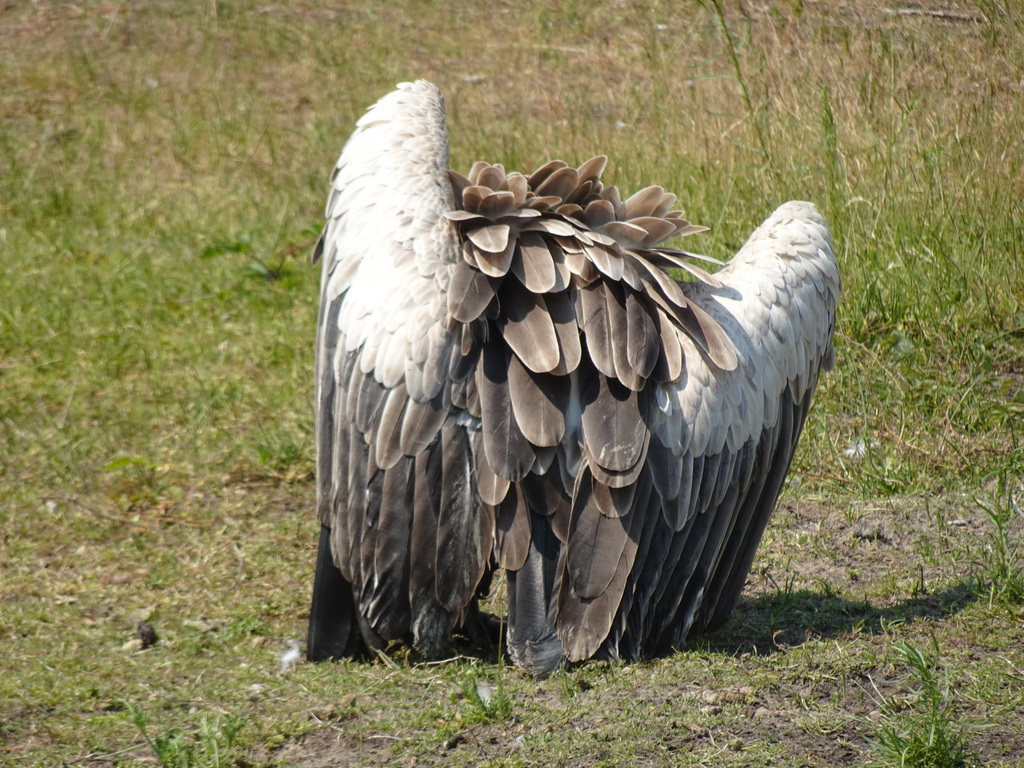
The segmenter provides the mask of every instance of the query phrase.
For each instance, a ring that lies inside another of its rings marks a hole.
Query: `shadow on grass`
[[[729,622],[719,631],[693,640],[689,647],[706,648],[713,652],[766,655],[807,641],[847,637],[862,632],[872,634],[885,631],[888,627],[907,624],[919,619],[941,619],[954,615],[979,598],[969,585],[962,584],[955,587],[917,595],[900,601],[890,606],[879,608],[866,601],[848,600],[831,593],[800,590],[770,594],[740,600]]]
[[[682,649],[738,656],[747,653],[765,656],[811,641],[847,638],[860,634],[875,634],[921,619],[941,620],[956,614],[979,598],[970,584],[964,583],[953,587],[904,599],[888,607],[879,608],[864,600],[848,600],[826,590],[819,592],[805,590],[783,591],[740,600],[727,624],[718,631],[702,636],[694,636]],[[448,658],[442,661],[420,658],[406,645],[396,642],[387,650],[386,655],[394,661],[418,664],[439,664],[457,660],[476,661],[492,665],[508,664],[504,625],[497,616],[482,612],[478,615],[479,625],[472,633],[458,632],[453,636]],[[360,660],[371,660],[373,655],[363,655]]]

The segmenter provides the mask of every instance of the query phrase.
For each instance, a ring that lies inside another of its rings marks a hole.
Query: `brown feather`
[[[636,659],[642,656],[642,643],[647,633],[645,625],[651,594],[659,581],[664,556],[672,537],[663,520],[660,511],[662,500],[649,481],[642,484],[632,515],[642,521],[642,529],[637,549],[615,618],[610,628],[608,636],[597,654],[597,658],[624,659]]]
[[[566,492],[562,483],[559,472],[553,470],[543,475],[539,475],[531,473],[524,477],[519,485],[520,493],[525,497],[528,507],[534,512],[547,517],[556,516],[564,510],[568,511],[571,501],[570,495]],[[562,530],[558,537],[564,540],[568,522],[568,515],[566,515],[566,527]]]
[[[501,290],[500,298],[505,318],[502,334],[506,342],[520,360],[532,371],[542,373],[553,370],[559,364],[560,354],[557,334],[542,296],[530,292],[515,281],[505,281]]]
[[[587,256],[597,269],[608,278],[613,281],[618,281],[622,278],[624,265],[622,256],[612,248],[600,245],[587,247],[585,252]]]
[[[647,236],[644,240],[644,245],[650,247],[666,239],[674,234],[678,228],[676,223],[670,220],[653,216],[643,216],[630,219],[630,224],[640,227],[647,232]]]
[[[593,494],[596,505],[601,514],[607,517],[618,518],[630,513],[633,508],[634,498],[637,487],[637,482],[620,488],[608,486],[595,480],[593,484]]]
[[[580,231],[575,228],[567,221],[560,217],[546,216],[538,219],[534,219],[522,226],[522,231],[545,233],[552,236],[559,237],[575,237],[580,235]]]
[[[677,281],[657,266],[651,263],[649,259],[634,253],[634,263],[643,267],[660,290],[661,296],[656,289],[648,291],[649,295],[663,305],[670,314],[678,310],[678,308],[687,306],[689,302]]]
[[[652,374],[658,381],[678,381],[683,373],[683,353],[678,338],[676,328],[662,310],[653,314],[654,323],[659,335],[660,341],[659,359]]]
[[[496,251],[489,251],[478,247],[473,249],[474,262],[483,273],[494,278],[502,278],[507,274],[511,266],[517,242],[513,239],[508,239],[503,249]]]
[[[586,587],[595,587],[610,572],[610,577],[605,587],[599,594],[589,597],[578,591],[578,583],[572,577],[563,580],[559,594],[558,631],[567,659],[573,661],[590,658],[604,642],[619,611],[628,577],[633,568],[646,517],[639,508],[622,519],[607,518],[591,510],[592,516],[587,522],[593,521],[597,530],[592,534],[584,527],[582,532],[594,542],[589,553],[593,558],[615,556],[612,566],[598,567],[594,584],[588,577]],[[567,564],[573,559],[576,534],[572,533]],[[649,495],[649,486],[647,491],[634,497],[646,506]],[[579,563],[579,576],[590,575],[589,568]],[[582,560],[587,557],[588,552],[582,551],[578,555]],[[576,521],[574,509],[574,521],[578,525],[584,524],[583,518]]]
[[[499,164],[492,164],[478,161],[479,170],[476,172],[475,180],[477,184],[494,190],[499,189],[504,183],[505,179],[505,175],[503,166]]]
[[[576,187],[579,182],[579,176],[576,168],[563,167],[550,174],[534,191],[540,196],[556,196],[564,200]]]
[[[704,352],[710,360],[723,370],[733,370],[739,362],[732,343],[718,324],[702,309],[692,302],[688,301],[686,307],[678,312],[675,316],[679,325],[700,350]],[[731,362],[732,368],[724,367]]]
[[[513,212],[516,207],[516,199],[514,194],[509,191],[497,191],[484,198],[479,209],[479,213],[483,216],[489,219],[494,220]]]
[[[605,297],[605,285],[599,281],[579,289],[576,295],[577,308],[576,310],[579,326],[585,336],[590,357],[598,371],[607,376],[614,377],[616,373],[612,346],[613,342],[608,322],[607,301]]]
[[[637,391],[642,388],[645,382],[638,371],[631,364],[628,346],[630,341],[629,320],[626,309],[625,288],[619,283],[605,283],[605,289],[610,340],[617,379],[630,390]]]
[[[460,322],[468,323],[478,319],[488,306],[495,296],[494,286],[486,274],[470,267],[464,262],[457,262],[451,266],[451,276],[447,296],[447,303],[449,314]]]
[[[553,173],[558,170],[566,167],[566,163],[560,160],[552,160],[537,169],[528,177],[529,185],[535,192],[543,182]]]
[[[587,253],[581,249],[577,250],[566,247],[560,243],[550,246],[561,250],[566,268],[571,275],[577,275],[577,284],[587,285],[595,281],[601,274]],[[598,246],[591,246],[592,250]]]
[[[631,252],[623,251],[623,258],[622,281],[635,291],[643,293],[647,290],[644,285],[644,278],[647,274],[635,265],[635,258]]]
[[[609,201],[602,199],[596,199],[587,204],[584,210],[584,220],[591,229],[596,231],[608,223],[615,220],[615,210],[613,205]]]
[[[535,446],[555,446],[561,441],[565,431],[564,413],[569,403],[569,381],[567,377],[532,373],[525,368],[517,358],[513,357],[510,361],[508,372],[508,386],[514,415],[523,435]]]
[[[405,384],[400,384],[389,391],[388,396],[377,424],[375,454],[377,467],[387,470],[394,466],[403,455],[401,445],[401,433],[402,419],[408,400]]]
[[[628,521],[602,515],[594,498],[594,485],[592,476],[585,467],[581,471],[572,505],[568,542],[567,561],[569,580],[574,594],[582,598],[596,598],[606,590],[614,575],[622,549],[628,537]]]
[[[488,187],[477,184],[462,189],[461,195],[463,207],[467,210],[473,212],[478,210],[483,200],[492,191]],[[471,178],[474,176],[471,171]]]
[[[692,263],[691,258],[698,258],[695,253],[692,257],[686,252],[673,249],[659,248],[645,251],[645,256],[649,258],[652,263],[662,268],[678,268],[688,271],[702,281],[714,287],[721,287],[722,283],[715,277]],[[710,257],[699,257],[703,259]],[[717,260],[712,260],[720,264]]]
[[[585,255],[585,248],[589,243],[583,239],[585,234],[580,231],[576,231],[567,236],[549,236],[548,240],[559,250],[566,254],[578,254]]]
[[[551,253],[542,236],[534,232],[525,232],[519,239],[517,248],[511,266],[511,270],[525,287],[535,293],[545,293],[555,286],[558,275],[553,262]]]
[[[628,469],[620,471],[609,470],[600,466],[588,449],[584,452],[596,480],[612,488],[623,488],[635,483],[644,466],[650,443],[650,432],[645,432],[639,456],[636,463]]]
[[[524,497],[517,486],[513,486],[496,510],[495,547],[499,566],[512,571],[522,568],[530,548],[531,533],[530,529],[529,514]]]
[[[552,321],[558,340],[560,352],[560,361],[552,373],[560,375],[564,375],[576,370],[580,363],[582,352],[580,337],[580,330],[574,305],[567,292],[546,294],[544,298],[548,313]]]
[[[606,234],[612,237],[624,248],[632,249],[643,246],[647,237],[647,232],[642,228],[625,221],[612,221],[605,225],[601,231]]]
[[[719,323],[694,302],[689,302],[689,308],[699,324],[706,343],[706,349],[712,361],[721,369],[725,371],[734,370],[738,364],[738,358],[735,346]]]
[[[645,379],[650,376],[661,352],[660,335],[651,315],[656,311],[649,308],[639,295],[627,289],[625,298],[628,328],[628,335],[626,343],[627,358],[630,365],[640,378]]]
[[[475,430],[472,441],[474,458],[477,477],[477,486],[480,497],[483,502],[496,508],[507,495],[510,485],[509,481],[495,473],[486,458],[484,446],[484,439],[481,430]]]
[[[428,402],[420,403],[410,399],[405,409],[400,428],[400,440],[399,444],[401,452],[407,456],[415,456],[425,449],[427,445],[435,439],[441,426],[448,414],[448,409],[443,406],[443,394],[439,394]]]
[[[551,292],[562,292],[568,288],[572,280],[572,273],[566,263],[564,251],[556,245],[546,240],[545,243],[548,248],[554,270],[556,274],[555,282],[549,290]]]
[[[624,201],[625,211],[625,218],[631,219],[650,216],[659,208],[666,194],[663,188],[655,185],[641,189]],[[669,193],[672,200],[669,206],[675,201],[675,196]]]
[[[598,155],[584,162],[578,169],[578,176],[581,182],[586,181],[597,182],[607,165],[608,157],[603,155]]]
[[[563,198],[566,204],[560,207],[557,211],[562,215],[569,215],[561,209],[570,207],[577,211],[583,210],[577,203],[586,199],[592,191],[594,186],[593,182],[580,180],[576,187],[566,196]]]
[[[525,200],[529,189],[529,183],[526,177],[516,171],[507,175],[506,181],[509,189],[513,194],[518,206],[521,206]]]
[[[504,252],[508,249],[510,232],[510,227],[506,224],[488,224],[488,225],[467,230],[466,236],[478,249],[477,257],[479,261],[481,251],[487,254],[499,254]]]

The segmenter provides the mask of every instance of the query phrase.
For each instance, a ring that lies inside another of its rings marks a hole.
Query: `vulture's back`
[[[317,346],[317,502],[322,531],[309,633],[309,659],[336,657],[407,640],[425,656],[443,653],[454,631],[485,640],[476,602],[499,567],[508,579],[508,647],[514,661],[535,674],[547,674],[565,660],[650,656],[678,646],[691,631],[711,629],[725,621],[739,593],[791,460],[821,368],[830,368],[839,278],[828,229],[812,204],[793,202],[779,208],[726,266],[711,276],[687,252],[659,246],[665,239],[701,232],[673,208],[675,196],[652,186],[624,200],[600,179],[606,159],[597,157],[576,169],[555,161],[527,176],[479,162],[466,177],[450,172],[442,98],[435,87],[422,81],[400,86],[362,117],[333,174],[326,226],[316,253],[324,262]],[[686,270],[694,280],[678,281],[668,270]]]

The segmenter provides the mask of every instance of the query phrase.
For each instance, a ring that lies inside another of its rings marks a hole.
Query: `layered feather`
[[[492,568],[506,568],[509,586],[509,650],[516,663],[541,676],[565,661],[657,654],[724,620],[736,600],[785,475],[821,369],[830,367],[839,278],[827,227],[809,203],[787,203],[759,228],[736,257],[713,276],[693,262],[708,259],[661,245],[665,239],[697,233],[662,187],[647,187],[625,199],[601,180],[607,158],[596,157],[576,167],[554,160],[526,176],[481,161],[466,176],[450,171],[442,99],[435,87],[422,81],[399,86],[360,120],[335,169],[323,235],[315,253],[324,261],[317,349],[317,508],[338,578],[318,578],[313,615],[323,618],[328,602],[346,616],[310,625],[311,657],[353,651],[330,627],[357,627],[363,644],[374,649],[405,638],[426,655],[441,653],[451,635],[476,615],[473,605]],[[668,270],[684,269],[691,280],[678,281]]]

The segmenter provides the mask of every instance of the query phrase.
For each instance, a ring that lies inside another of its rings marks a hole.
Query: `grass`
[[[964,768],[975,763],[966,743],[966,738],[957,726],[950,702],[949,681],[941,679],[936,669],[938,653],[929,654],[912,645],[902,643],[895,646],[895,652],[901,661],[909,667],[918,684],[917,692],[909,701],[898,697],[887,698],[882,705],[882,721],[875,746],[878,753],[877,765],[913,768]]]
[[[1013,606],[1024,604],[1024,557],[1020,543],[1013,535],[1014,525],[1024,514],[1016,497],[1019,491],[1008,489],[1004,483],[989,503],[979,501],[978,506],[983,510],[990,524],[983,558],[979,572],[979,582],[980,594],[988,599],[990,603],[1001,603]]]
[[[198,736],[189,737],[176,731],[161,734],[151,738],[148,731],[148,717],[140,708],[129,706],[127,710],[128,718],[137,728],[145,743],[153,752],[163,768],[220,768],[235,764],[229,757],[238,734],[245,726],[244,719],[230,716],[222,723],[219,718],[215,720],[201,719]]]
[[[21,3],[0,9],[0,498],[0,763],[142,765],[159,758],[158,737],[181,764],[287,765],[309,763],[851,765],[900,762],[872,745],[886,726],[912,736],[920,713],[954,716],[968,756],[989,765],[1024,765],[1024,653],[1019,506],[1024,475],[1024,124],[1024,19],[1015,4],[988,1],[954,16],[892,13],[875,0],[778,4],[517,2],[491,6],[404,0],[388,4],[89,1],[77,4]],[[836,371],[823,380],[785,492],[733,623],[669,658],[637,666],[588,665],[535,684],[490,659],[418,666],[405,659],[281,670],[278,654],[304,632],[316,524],[312,517],[312,347],[319,273],[306,260],[320,222],[328,172],[359,113],[398,81],[416,77],[434,79],[447,93],[455,169],[482,158],[526,171],[555,156],[577,163],[600,151],[612,157],[605,175],[625,191],[656,182],[678,193],[689,218],[712,228],[694,247],[725,258],[778,203],[793,197],[815,201],[833,229],[844,278]],[[152,622],[161,640],[145,651],[130,643],[139,620]],[[895,648],[928,648],[928,677]],[[900,712],[888,707],[909,689],[923,693]]]

